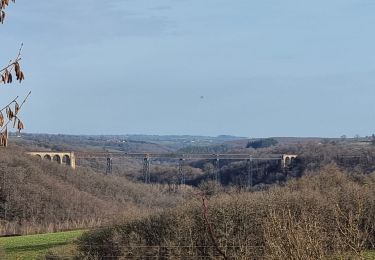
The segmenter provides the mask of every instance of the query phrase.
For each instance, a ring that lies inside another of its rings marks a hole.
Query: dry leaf
[[[22,120],[18,120],[18,124],[17,129],[18,127],[19,133],[23,128],[24,130],[24,126],[22,122],[20,121]]]
[[[10,72],[8,75],[8,79],[7,83],[12,83],[12,75]]]
[[[7,108],[7,115],[9,120],[12,120],[14,116],[14,114],[12,110],[8,107]]]
[[[4,117],[2,112],[0,112],[0,127],[3,127],[4,123]]]
[[[20,109],[19,105],[16,101],[15,103],[15,114],[17,115]]]

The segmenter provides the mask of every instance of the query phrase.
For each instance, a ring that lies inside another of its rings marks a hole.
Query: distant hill
[[[201,147],[222,145],[224,143],[230,141],[242,140],[244,138],[227,135],[222,135],[217,137],[182,135],[168,135],[164,136],[156,135],[74,135],[70,135],[34,134],[22,134],[22,137],[17,137],[13,136],[11,142],[24,147],[30,150],[73,150],[77,151],[88,150],[104,151],[102,150],[132,152],[148,152],[163,153],[174,152],[184,148],[196,146]]]
[[[18,145],[26,148],[29,150],[50,150],[61,151],[65,150],[82,151],[99,151],[110,150],[128,152],[141,152],[145,151],[152,152],[171,152],[174,150],[167,146],[157,143],[153,143],[146,140],[130,140],[120,136],[97,136],[75,135],[61,135],[39,134],[24,134],[20,137],[13,137],[11,141]]]

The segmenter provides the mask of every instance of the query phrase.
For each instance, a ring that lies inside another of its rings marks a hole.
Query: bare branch
[[[16,62],[20,61],[21,59],[22,58],[18,58],[13,61],[10,61],[9,65],[8,65],[2,69],[0,69],[0,73],[3,72],[16,64]]]
[[[5,123],[0,131],[1,132],[2,132],[7,129],[7,125],[8,126],[10,122],[13,122],[13,120],[19,120],[18,116],[17,115],[21,109],[24,104],[27,100],[31,94],[31,90],[22,102],[19,107],[19,109],[15,115],[14,114],[14,119],[8,119],[6,123]],[[18,97],[10,103],[10,105],[15,102],[17,101],[15,101]],[[3,110],[7,108],[9,108],[9,104],[8,106],[3,109]]]
[[[211,240],[214,245],[214,246],[217,251],[225,260],[229,259],[227,256],[220,247],[217,241],[217,239],[215,235],[214,234],[213,228],[208,216],[208,207],[206,203],[206,199],[203,193],[201,194],[202,204],[203,216],[206,223]]]
[[[32,92],[30,91],[21,104],[20,106],[17,101],[18,96],[15,98],[3,108],[0,111],[0,127],[2,127],[0,131],[0,146],[7,147],[8,133],[8,126],[10,122],[13,122],[13,128],[17,127],[20,132],[24,127],[23,122],[19,119],[18,114],[20,110]],[[14,75],[16,77],[17,81],[21,82],[24,78],[24,74],[19,63],[21,56],[23,46],[23,42],[20,47],[17,55],[15,59],[9,61],[8,65],[1,69],[0,70],[0,83],[8,84],[13,82]],[[0,23],[3,24],[5,19],[5,11],[6,7],[11,3],[15,3],[15,0],[0,0]],[[13,104],[15,104],[14,111],[10,106]],[[6,118],[3,114],[4,109],[6,112]],[[6,119],[6,123],[4,125],[4,118]]]
[[[12,71],[15,70],[15,75],[18,81],[21,82],[23,79],[24,81],[24,74],[21,70],[21,68],[19,62],[22,59],[21,56],[23,46],[23,42],[20,47],[17,55],[15,59],[14,60],[10,60],[8,65],[2,69],[0,69],[0,76],[1,76],[0,80],[0,84],[3,83],[3,84],[12,83],[13,80]]]
[[[8,104],[3,108],[0,110],[0,112],[4,111],[7,107],[8,108],[11,104],[16,102],[16,100],[20,97],[18,96],[15,98]]]

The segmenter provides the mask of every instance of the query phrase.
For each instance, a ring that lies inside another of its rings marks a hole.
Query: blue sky
[[[97,0],[31,1],[20,0],[8,8],[6,23],[0,27],[2,45],[0,57],[5,63],[16,54],[20,43],[24,43],[23,62],[26,78],[24,84],[3,87],[2,103],[17,94],[25,95],[29,89],[33,94],[22,112],[27,132],[78,134],[189,134],[210,135],[229,134],[250,137],[279,136],[340,136],[369,135],[374,132],[375,110],[375,36],[373,27],[375,23],[375,0],[335,0],[325,1],[283,0],[121,0],[101,1]]]

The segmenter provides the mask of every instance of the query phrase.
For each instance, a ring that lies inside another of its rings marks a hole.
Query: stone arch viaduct
[[[282,157],[281,161],[282,163],[282,167],[284,168],[290,165],[298,156],[299,155],[291,154],[283,154]]]
[[[54,161],[58,163],[58,164],[67,165],[74,169],[76,168],[76,163],[75,156],[73,152],[58,152],[48,151],[44,151],[42,152],[28,152],[27,154],[35,156],[37,156],[43,160]]]

